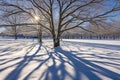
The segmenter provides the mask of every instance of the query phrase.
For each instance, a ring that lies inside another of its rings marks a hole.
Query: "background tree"
[[[14,24],[18,24],[22,22],[24,20],[20,18],[22,17],[18,14],[14,14],[14,15],[7,17],[2,18],[2,21],[3,19],[4,23],[14,25]],[[12,27],[7,27],[5,28],[6,30],[9,34],[14,35],[14,39],[16,40],[19,33],[20,33],[21,27],[15,26],[10,26]]]
[[[33,22],[31,23],[35,23],[37,24],[33,25],[32,24],[33,28],[32,27],[33,31],[31,32],[37,31],[37,34],[39,43],[43,42],[42,41],[42,30],[40,29],[42,29],[39,25],[38,27],[39,24],[38,23],[41,19],[39,18],[41,17],[39,13],[37,13],[37,11],[32,5],[28,5],[29,3],[27,5],[27,6],[23,4],[25,4],[29,1],[25,2],[27,1],[22,2],[24,1],[14,1],[8,2],[10,1],[6,2],[8,1],[2,1],[3,4],[0,5],[2,5],[1,10],[3,13],[3,15],[1,16],[6,17],[13,16],[14,18],[16,14],[19,15],[17,14],[22,14],[22,15],[24,19],[21,21],[18,22],[23,22],[23,21],[28,23],[29,24],[27,25],[18,25],[19,27],[22,26],[31,28],[31,26],[30,27],[29,23]],[[22,6],[23,7],[18,9],[18,7],[17,8],[12,6],[8,8],[5,6],[4,5],[4,4],[8,5],[6,4],[11,3],[16,5],[17,3],[17,6]],[[24,30],[20,29],[23,31],[24,34],[25,32],[26,31],[28,32],[28,35],[31,31],[29,33],[28,30],[27,31],[26,29],[22,27]],[[16,24],[21,24],[19,23],[16,23],[11,25],[15,25],[11,28],[15,27]],[[10,29],[9,24],[6,29]]]

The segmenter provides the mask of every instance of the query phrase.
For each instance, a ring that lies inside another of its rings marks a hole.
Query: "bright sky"
[[[0,28],[0,33],[5,30],[4,28]]]

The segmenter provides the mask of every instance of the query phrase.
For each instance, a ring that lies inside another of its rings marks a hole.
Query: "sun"
[[[40,18],[38,16],[34,16],[35,20],[38,21],[39,21]]]

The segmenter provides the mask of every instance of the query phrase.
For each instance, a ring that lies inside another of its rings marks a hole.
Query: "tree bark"
[[[41,43],[42,43],[42,36],[40,34],[38,37],[38,42]]]
[[[17,34],[15,34],[14,37],[15,40],[17,40]]]
[[[53,38],[53,40],[54,48],[60,46],[60,39],[58,38]]]
[[[42,30],[41,26],[38,30],[38,42],[41,43],[42,43]]]
[[[17,26],[13,27],[14,33],[14,39],[17,40],[17,27],[15,27]]]

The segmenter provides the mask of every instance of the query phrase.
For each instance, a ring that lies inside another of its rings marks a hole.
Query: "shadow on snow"
[[[39,80],[41,80],[44,76],[44,80],[68,80],[67,77],[68,77],[72,80],[86,80],[82,77],[83,75],[87,78],[85,79],[92,80],[103,80],[95,73],[98,73],[108,78],[115,80],[120,80],[120,74],[113,72],[112,71],[95,64],[90,61],[78,56],[74,54],[73,53],[72,51],[68,51],[64,50],[63,49],[59,47],[55,48],[53,52],[47,50],[47,46],[44,46],[42,47],[46,50],[47,54],[49,57],[44,60],[36,59],[36,61],[39,61],[39,65],[37,66],[31,71],[30,72],[27,76],[25,76],[24,80],[29,80],[30,76],[36,71],[44,64],[49,60],[51,59],[53,64],[51,66],[47,66],[47,68],[42,74],[38,74],[41,76],[39,76]],[[35,59],[33,58],[39,56],[37,55],[38,53],[41,49],[41,45],[39,45],[39,46],[35,52],[34,51],[33,55],[27,55],[35,46],[36,45],[32,46],[31,46],[29,51],[25,54],[24,58],[21,61],[10,66],[8,66],[2,69],[0,69],[0,71],[4,71],[4,70],[13,66],[17,65],[15,69],[8,74],[5,79],[6,80],[18,80],[21,72],[25,66],[26,67],[29,63],[31,61]],[[70,69],[72,69],[74,74],[73,75],[68,71],[67,66],[66,64],[70,65],[72,68]],[[15,58],[9,61],[7,61],[1,64],[0,65],[6,64],[7,63],[21,58],[22,57],[19,57]],[[57,64],[57,59],[60,62],[58,66]],[[45,56],[43,55],[38,55],[41,56]]]

